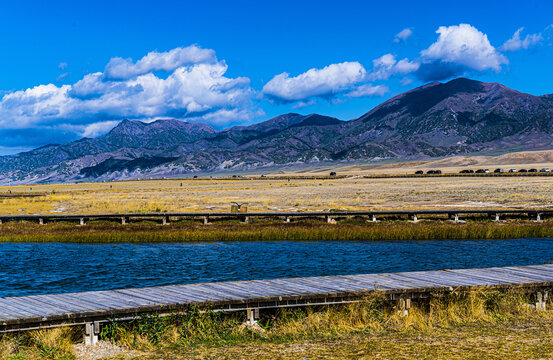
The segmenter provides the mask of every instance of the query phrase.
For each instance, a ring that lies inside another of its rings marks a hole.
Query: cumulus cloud
[[[58,86],[53,84],[41,85],[23,90],[5,93],[0,99],[0,130],[13,129],[45,129],[56,132],[63,128],[65,132],[73,135],[94,137],[103,134],[118,121],[125,118],[136,119],[167,117],[196,120],[222,126],[234,122],[244,122],[260,115],[260,111],[253,102],[254,92],[250,87],[250,80],[245,77],[232,78],[225,76],[228,68],[224,61],[217,60],[212,50],[192,46],[185,48],[178,48],[164,53],[152,52],[135,62],[129,59],[112,59],[108,64],[105,71],[88,74],[74,84]],[[161,77],[156,76],[155,71],[167,71],[169,75]]]
[[[521,38],[521,34],[524,29],[525,28],[521,27],[514,33],[512,37],[508,40],[501,46],[501,50],[506,51],[516,51],[522,49],[527,49],[543,40],[543,37],[541,33],[531,34],[527,34],[525,38]]]
[[[166,52],[161,52],[153,51],[134,63],[131,59],[124,59],[120,57],[112,58],[106,66],[104,75],[107,79],[114,80],[123,80],[128,79],[154,71],[163,71],[170,72],[180,67],[193,64],[204,63],[213,64],[217,61],[213,50],[209,49],[203,49],[197,46],[194,45],[186,47],[179,47]]]
[[[401,60],[397,61],[395,55],[390,54],[386,54],[378,58],[373,60],[373,67],[372,72],[368,75],[369,79],[374,80],[387,80],[392,76],[396,74],[406,74],[411,73],[415,71],[419,68],[419,64],[416,62],[412,62],[405,58]]]
[[[405,41],[413,34],[412,28],[405,28],[396,35],[393,41],[397,43]]]
[[[352,86],[366,79],[367,73],[364,67],[358,62],[342,62],[344,63],[332,64],[320,69],[313,68],[299,75],[292,77],[287,73],[282,73],[277,75],[264,86],[262,91],[268,97],[281,102],[289,102],[304,101],[313,98],[331,98],[349,90]]]
[[[383,96],[390,91],[388,87],[384,85],[377,85],[373,86],[372,84],[364,84],[347,93],[346,96],[352,98],[364,97]]]
[[[499,72],[504,64],[508,63],[507,58],[499,52],[490,44],[487,35],[467,23],[448,27],[442,26],[435,32],[439,34],[438,40],[429,47],[421,52],[421,56],[419,60],[421,64],[417,74],[423,81],[435,80],[439,80],[458,75],[468,71],[480,71],[491,70]]]

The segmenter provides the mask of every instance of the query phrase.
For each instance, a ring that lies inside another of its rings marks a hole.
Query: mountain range
[[[305,115],[290,113],[250,126],[237,126],[218,131],[208,125],[171,119],[161,119],[148,123],[124,120],[104,136],[97,138],[84,138],[70,143],[46,145],[31,151],[0,157],[0,183],[38,183],[126,179],[171,176],[182,174],[218,172],[329,162],[347,162],[376,161],[387,159],[409,160],[434,158],[494,151],[506,152],[535,149],[553,149],[553,95],[535,96],[510,89],[498,83],[486,83],[459,77],[446,83],[430,83],[399,95],[377,106],[359,118],[347,121],[316,114]]]

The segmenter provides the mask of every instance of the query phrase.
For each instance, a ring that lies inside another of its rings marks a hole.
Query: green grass
[[[163,226],[150,222],[135,223],[125,226],[108,222],[94,222],[82,227],[69,223],[54,223],[41,226],[33,223],[7,223],[0,225],[0,242],[62,242],[83,243],[146,242],[150,243],[169,242],[250,241],[276,241],[280,240],[301,241],[367,241],[414,240],[485,239],[536,238],[553,238],[553,222],[535,223],[528,221],[515,221],[504,223],[494,223],[487,221],[476,221],[463,224],[455,224],[442,221],[424,221],[416,224],[403,221],[384,221],[380,223],[370,223],[354,219],[341,221],[334,225],[312,220],[299,221],[287,224],[274,221],[259,221],[252,224],[242,224],[231,221],[216,222],[212,225],[202,225],[198,222],[184,221]]]

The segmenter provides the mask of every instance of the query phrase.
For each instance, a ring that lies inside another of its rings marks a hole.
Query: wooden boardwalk
[[[376,291],[380,292],[390,300],[402,300],[428,297],[434,294],[453,291],[464,291],[475,288],[488,287],[522,287],[539,294],[537,307],[545,307],[542,294],[547,294],[553,286],[553,264],[532,266],[391,273],[331,276],[190,284],[134,289],[126,289],[63,294],[0,298],[0,332],[17,331],[64,325],[86,325],[88,343],[94,343],[99,332],[100,324],[111,319],[128,319],[143,313],[154,312],[169,313],[181,310],[190,305],[210,305],[214,310],[233,311],[247,311],[249,320],[253,322],[260,309],[346,303],[355,301]]]
[[[335,219],[351,217],[366,217],[374,222],[392,217],[396,218],[401,217],[417,222],[420,217],[433,218],[442,218],[446,217],[455,222],[462,222],[462,216],[488,216],[497,221],[506,216],[540,221],[545,217],[553,217],[553,209],[471,209],[453,208],[430,210],[426,209],[371,211],[336,211],[326,212],[322,211],[302,212],[258,212],[248,213],[214,212],[166,213],[130,213],[108,214],[69,214],[47,215],[0,215],[0,223],[15,221],[29,221],[41,224],[58,221],[72,221],[84,226],[88,221],[103,220],[119,221],[123,224],[127,224],[132,220],[156,220],[163,224],[168,224],[172,221],[187,219],[200,219],[206,224],[215,219],[239,219],[243,221],[248,221],[253,218],[264,219],[283,219],[288,222],[293,219],[312,218],[322,218],[331,223]]]

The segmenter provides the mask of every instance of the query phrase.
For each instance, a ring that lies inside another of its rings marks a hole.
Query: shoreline
[[[0,243],[15,243],[26,242],[43,243],[50,242],[73,243],[182,243],[228,241],[388,241],[425,240],[495,240],[521,238],[553,238],[553,220],[538,223],[530,221],[517,221],[498,223],[487,221],[471,221],[464,224],[456,224],[443,221],[421,221],[417,223],[407,223],[403,221],[389,221],[378,223],[369,223],[358,220],[341,221],[336,224],[329,224],[318,221],[307,220],[288,223],[268,221],[245,224],[229,221],[204,225],[191,221],[184,221],[162,226],[152,222],[142,222],[129,224],[123,227],[117,223],[103,221],[93,222],[84,226],[76,226],[70,223],[56,223],[41,225],[23,222],[3,223],[0,227]]]

